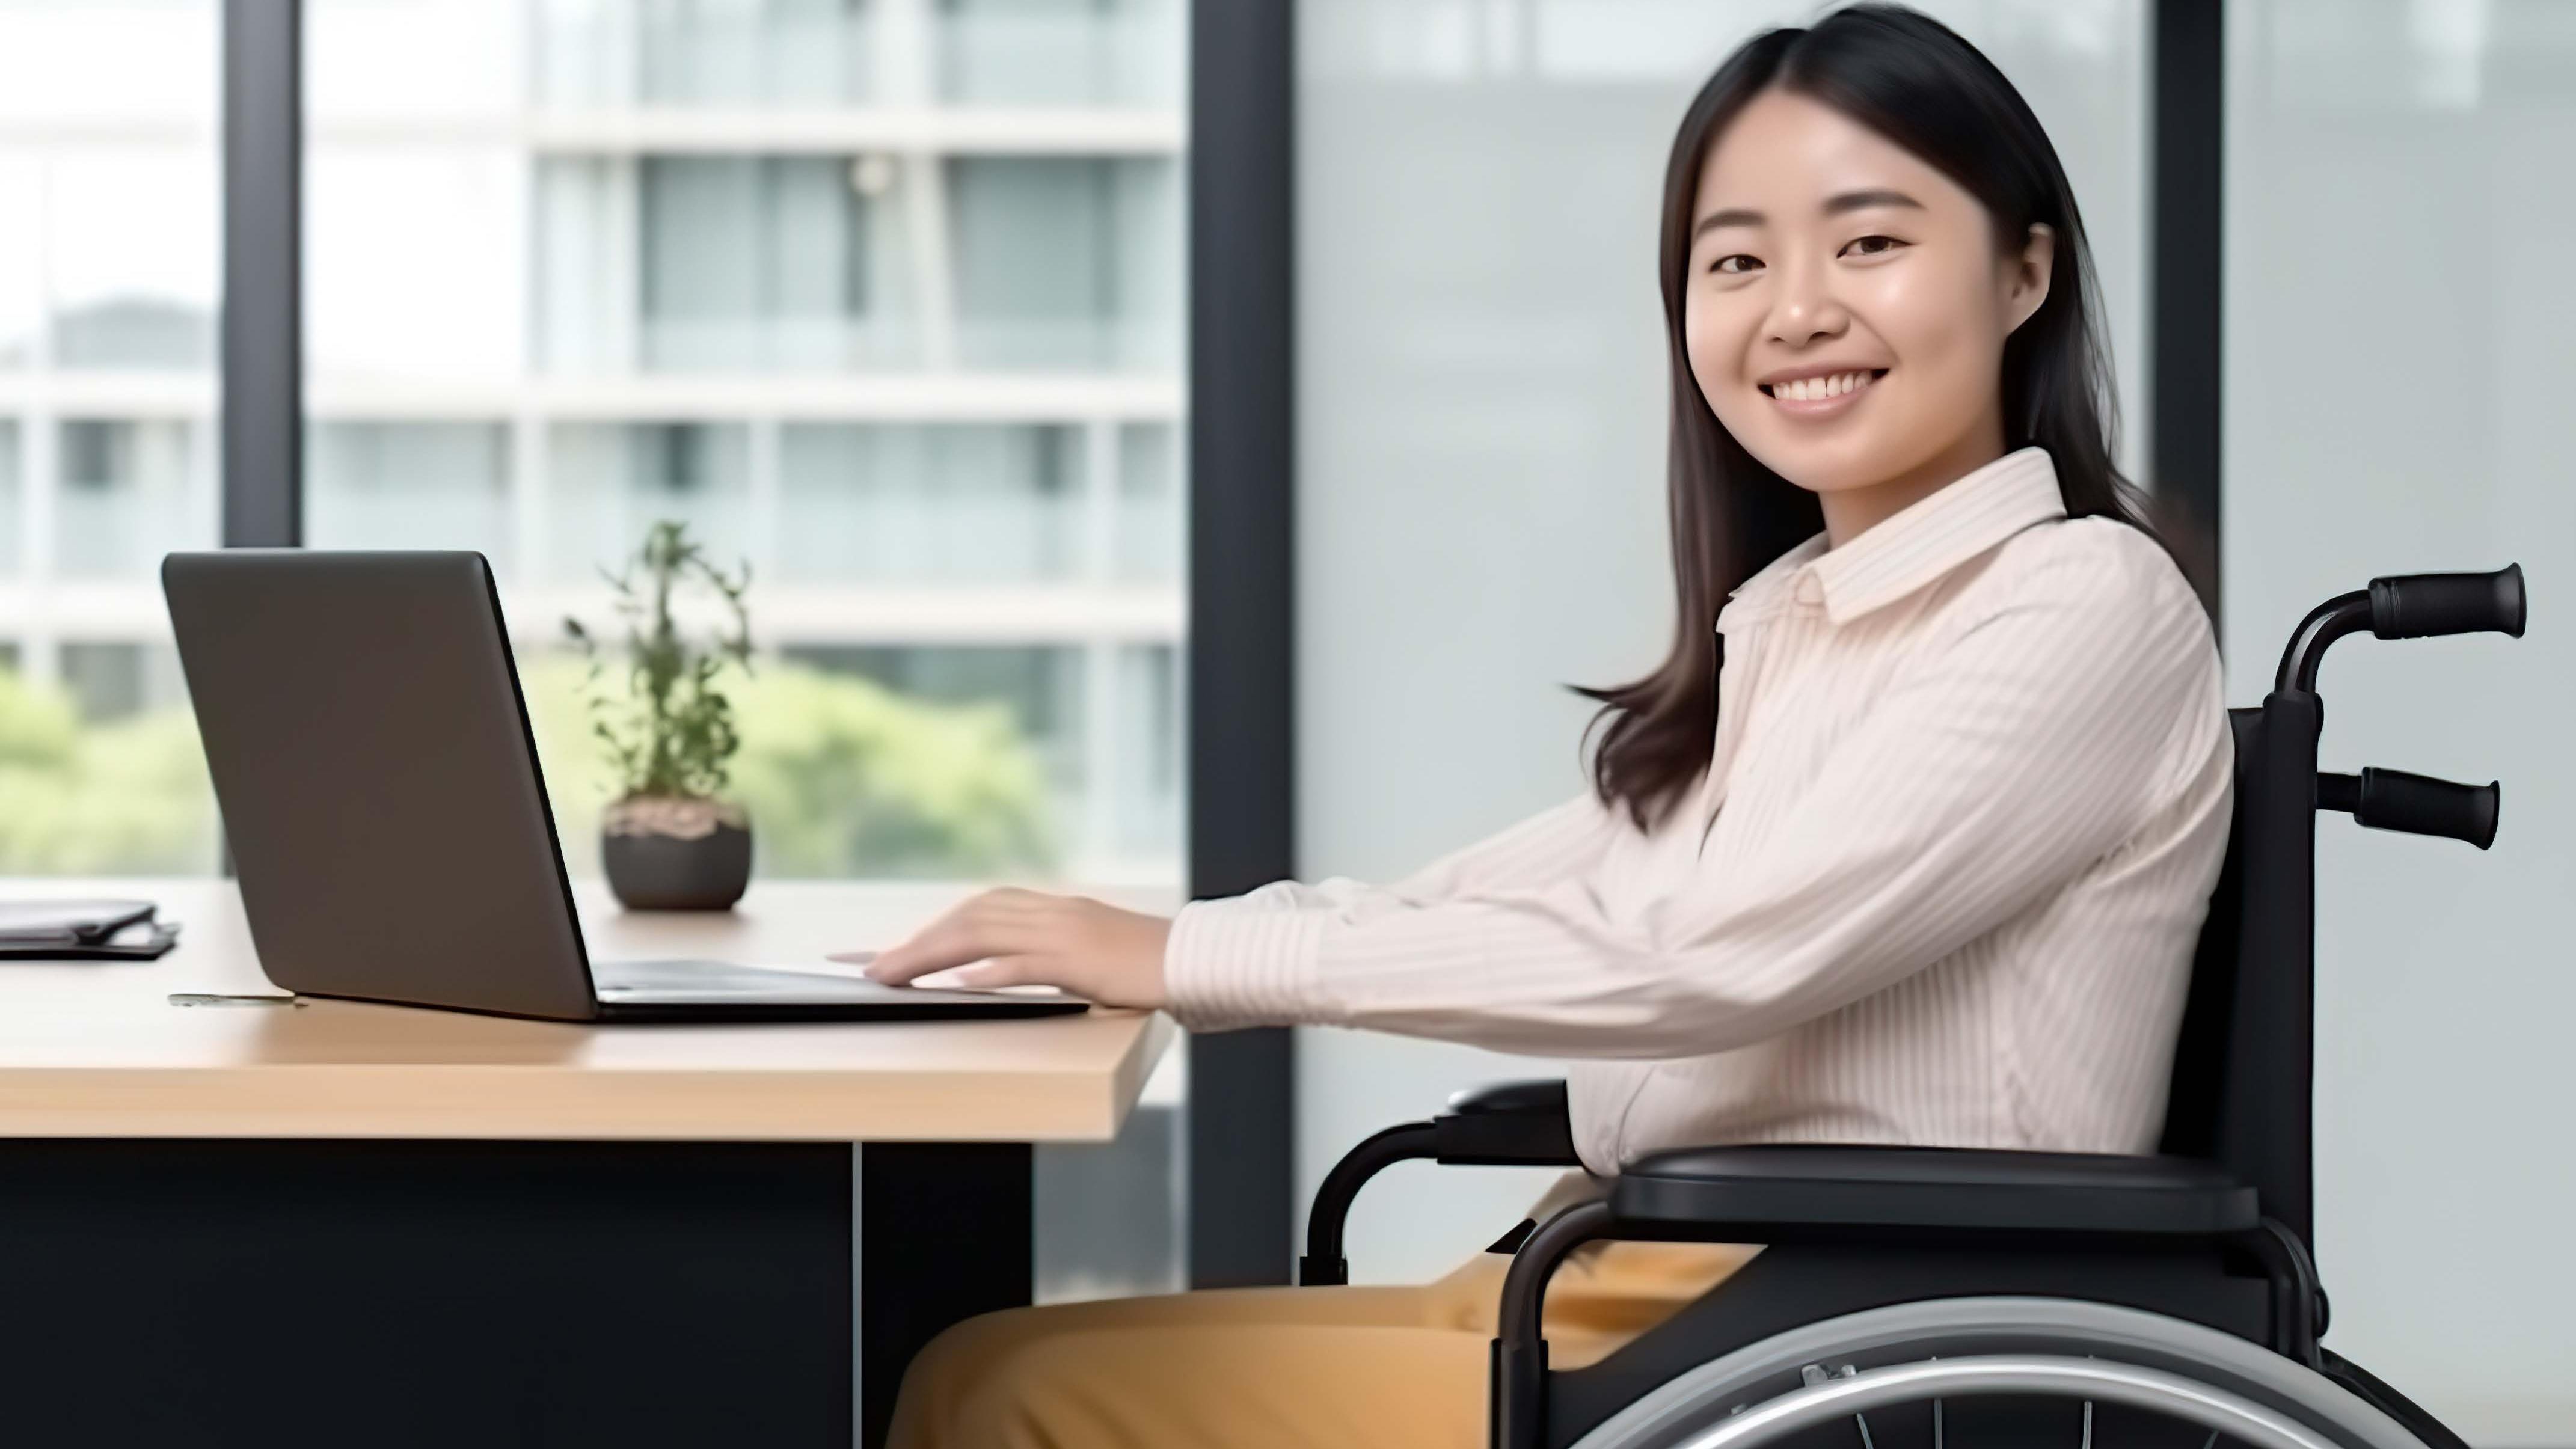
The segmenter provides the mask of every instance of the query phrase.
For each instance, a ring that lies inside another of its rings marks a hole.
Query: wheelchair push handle
[[[2496,832],[2500,803],[2500,785],[2471,786],[2397,770],[2366,767],[2358,775],[2322,773],[2318,776],[2318,808],[2347,811],[2363,826],[2462,840],[2482,850],[2490,848]]]
[[[2526,600],[2523,576],[2518,563],[2491,572],[2380,576],[2366,588],[2339,595],[2313,609],[2290,638],[2276,675],[2276,692],[2314,692],[2319,663],[2328,647],[2339,637],[2367,628],[2382,640],[2481,632],[2501,632],[2519,638],[2524,632]]]
[[[2391,639],[2488,632],[2520,637],[2525,630],[2526,604],[2523,576],[2517,563],[2491,572],[2402,575],[2376,577],[2369,583],[2370,627],[2378,638]]]

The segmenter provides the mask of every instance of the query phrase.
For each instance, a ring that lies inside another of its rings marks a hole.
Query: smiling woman
[[[1582,1165],[1532,1215],[1596,1194],[1621,1164],[1659,1149],[1752,1142],[1848,1142],[2139,1154],[2154,1146],[2192,952],[2226,840],[2232,759],[2209,620],[2115,474],[2082,227],[2054,148],[2010,83],[1959,36],[1910,10],[1860,5],[1747,43],[1702,88],[1668,160],[1659,257],[1670,369],[1674,635],[1665,663],[1638,682],[1604,690],[1592,791],[1390,885],[1280,882],[1159,919],[1017,890],[983,896],[873,963],[887,981],[961,970],[972,984],[1053,983],[1113,1004],[1167,1007],[1193,1031],[1295,1023],[1372,1029],[1574,1061],[1565,1102]],[[897,1413],[899,1445],[1475,1444],[1502,1259],[1483,1255],[1424,1288],[1262,1291],[1003,1313],[958,1326],[915,1361]],[[1724,1282],[1743,1249],[1619,1241],[1554,1277],[1543,1304],[1552,1367],[1596,1359]]]

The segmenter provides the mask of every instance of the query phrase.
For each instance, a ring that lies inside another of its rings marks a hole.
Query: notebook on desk
[[[851,977],[712,961],[592,961],[582,939],[490,569],[480,553],[245,549],[168,555],[161,577],[259,962],[276,986],[300,993],[578,1021],[905,1020],[1016,1017],[1081,1012],[1086,1004],[1068,997],[894,987]]]
[[[165,954],[176,941],[178,925],[155,920],[156,906],[150,901],[114,899],[70,899],[0,902],[0,959],[63,960],[67,959],[150,960]]]

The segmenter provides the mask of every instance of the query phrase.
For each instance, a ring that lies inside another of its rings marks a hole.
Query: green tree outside
[[[868,680],[768,658],[729,685],[743,742],[726,795],[743,803],[754,821],[756,870],[763,876],[960,878],[1053,873],[1061,856],[1040,758],[1002,707],[945,707],[904,698]],[[215,814],[192,716],[182,707],[84,725],[68,697],[0,668],[0,874],[190,874],[211,871],[216,860]],[[585,667],[577,658],[544,652],[522,660],[522,681],[567,862],[576,875],[597,873],[597,820],[617,781],[591,735],[581,691]]]
[[[216,865],[214,807],[192,716],[185,709],[159,711],[103,723],[83,724],[66,694],[28,685],[14,670],[0,669],[0,874],[98,875],[204,873]]]

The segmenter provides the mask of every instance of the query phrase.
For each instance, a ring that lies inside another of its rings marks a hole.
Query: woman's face
[[[1694,379],[1718,420],[1753,456],[1796,485],[1827,495],[1829,525],[1837,494],[1912,482],[1918,497],[2001,453],[2000,372],[2004,341],[2045,298],[2054,239],[2040,226],[2015,250],[1999,247],[1988,212],[1974,196],[1906,150],[1815,99],[1773,89],[1753,99],[1707,150],[1698,179],[1685,292],[1685,341]]]

